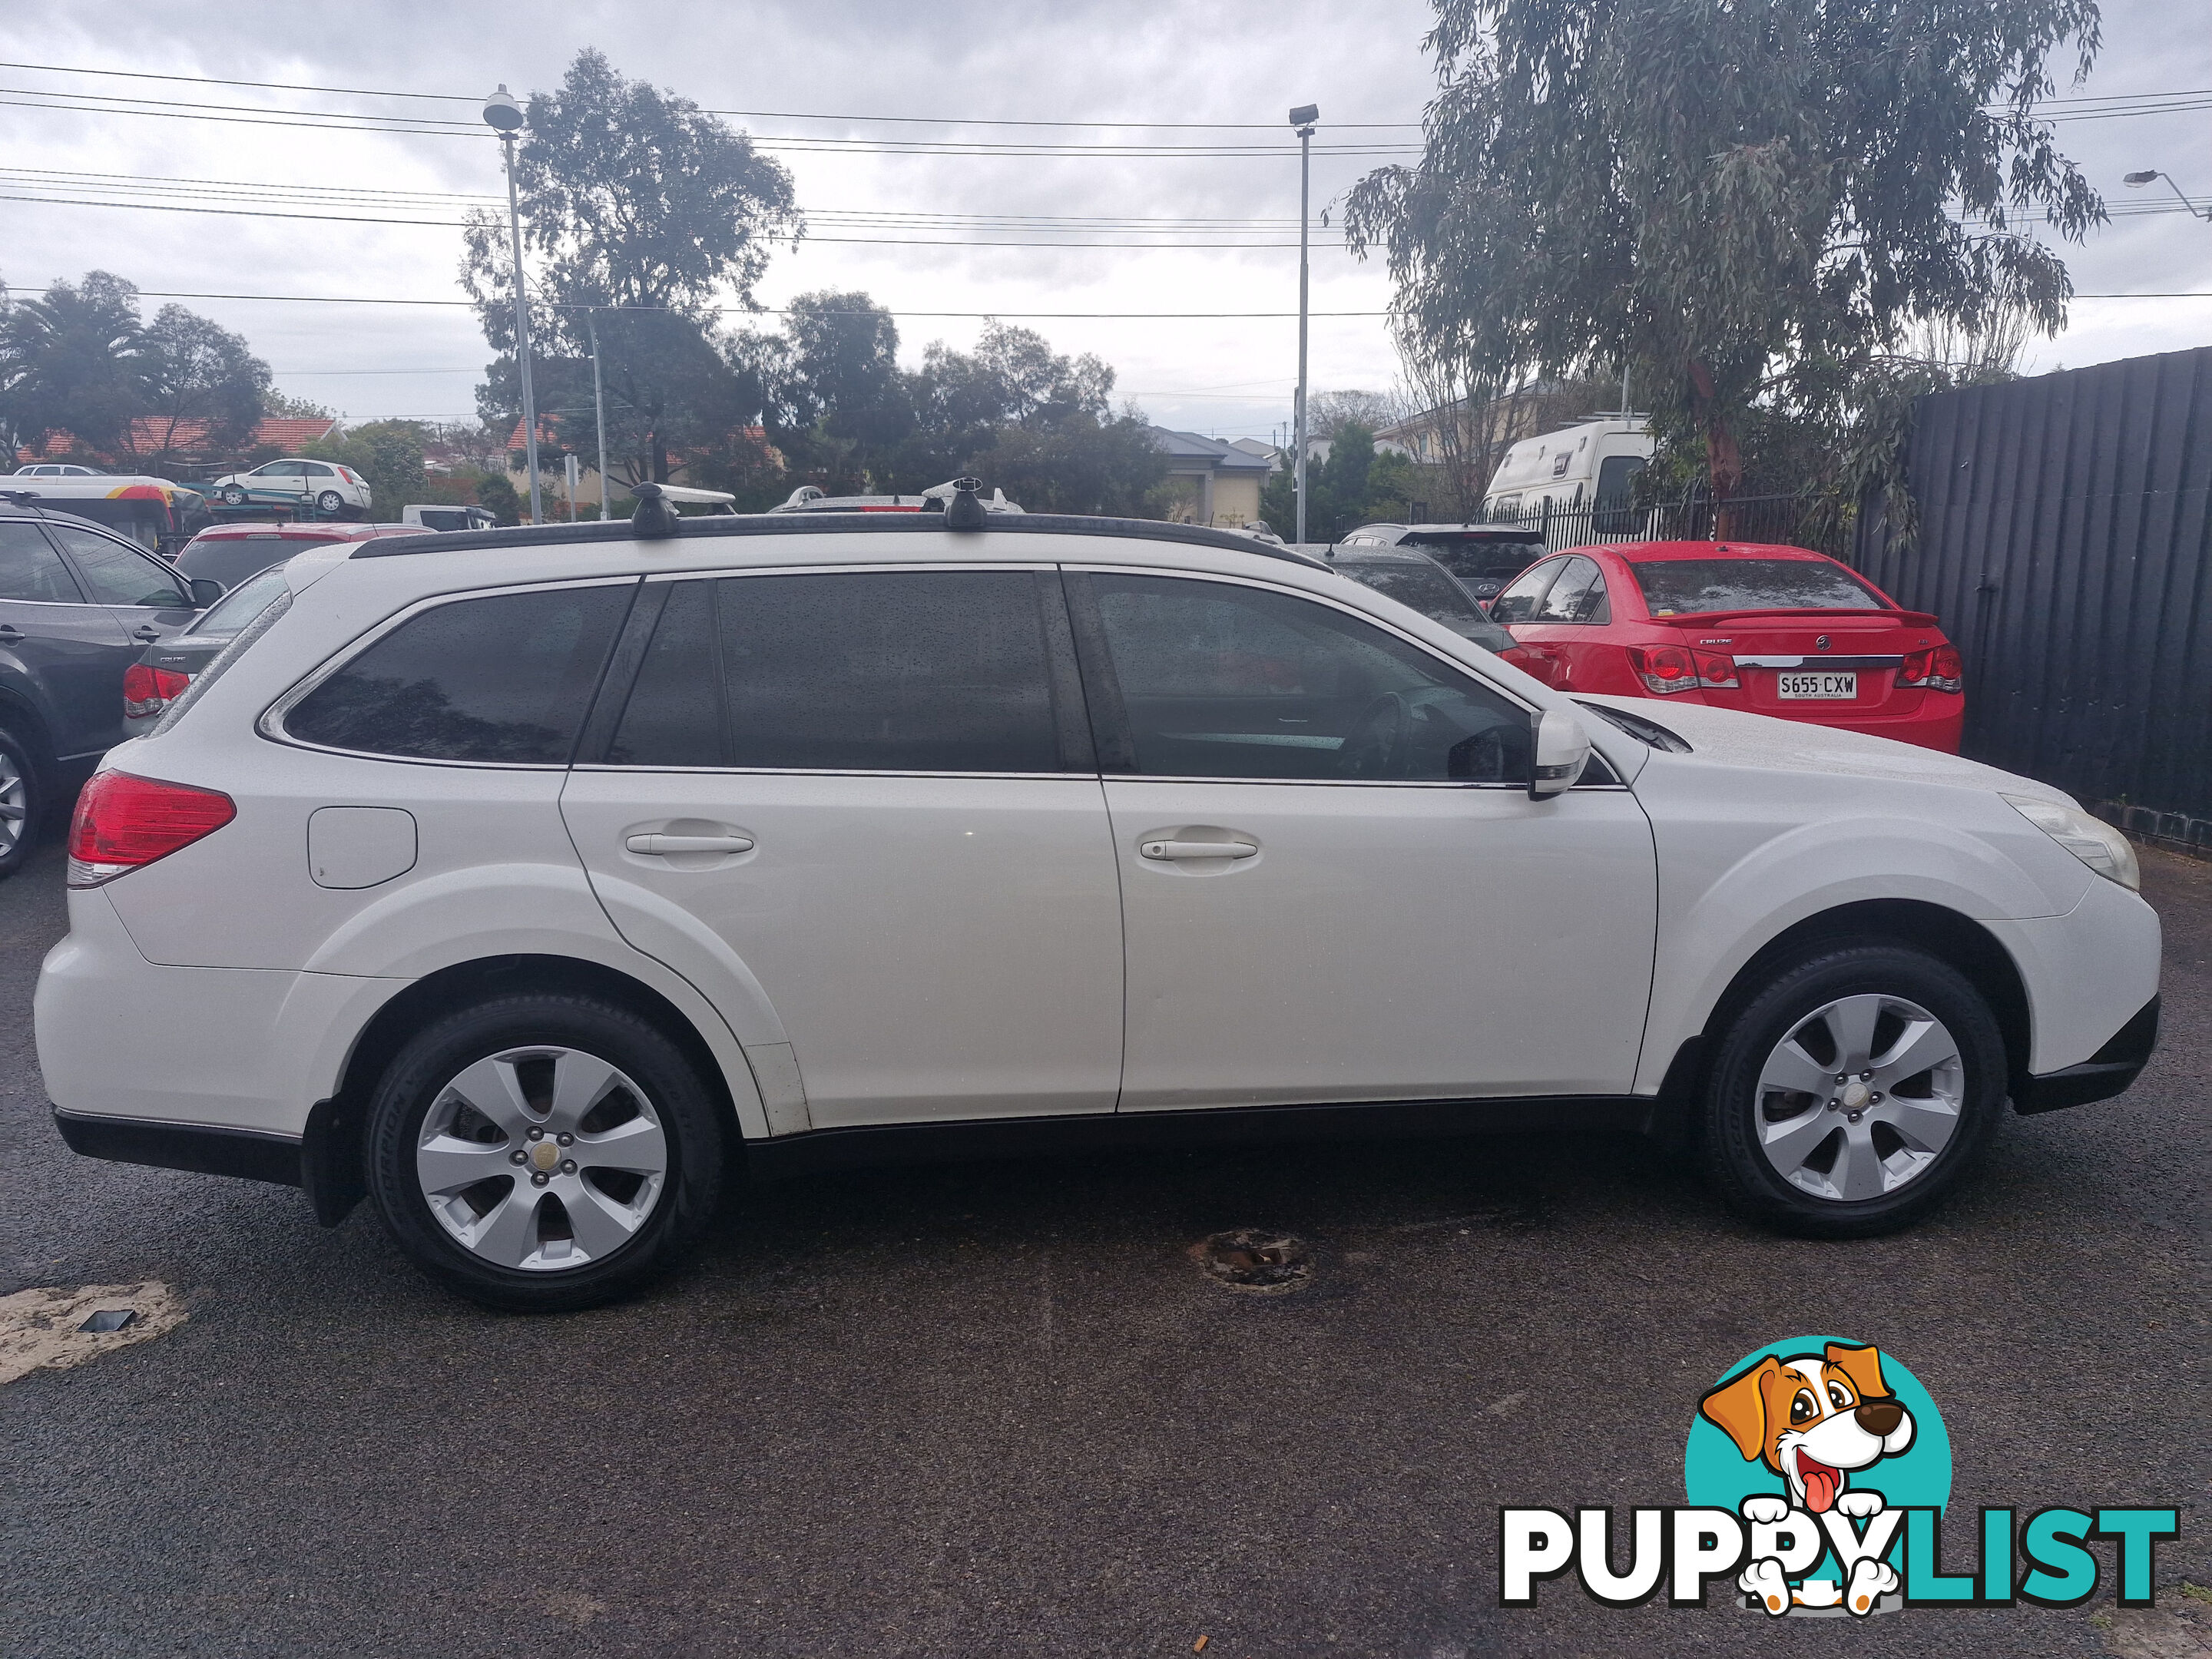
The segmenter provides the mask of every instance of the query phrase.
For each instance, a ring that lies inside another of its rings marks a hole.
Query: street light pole
[[[2166,173],[2157,170],[2147,170],[2124,174],[2124,183],[2132,188],[2139,188],[2162,178],[2192,216],[2203,218],[2212,223],[2212,205],[2200,210],[2194,203]]]
[[[514,262],[517,353],[524,416],[532,520],[534,524],[543,520],[537,422],[532,382],[525,276],[519,225],[519,209],[514,171],[516,136],[525,124],[525,113],[501,82],[495,94],[483,106],[483,119],[501,135],[510,207],[511,245]]]
[[[1307,532],[1307,405],[1308,398],[1310,145],[1318,116],[1317,105],[1294,107],[1288,115],[1301,143],[1301,175],[1299,232],[1298,370],[1295,411],[1295,543],[1304,544]]]
[[[596,335],[595,308],[587,309],[587,327],[589,331],[593,368],[595,426],[598,436],[599,519],[604,522],[607,517],[607,466],[603,388],[599,349]]]

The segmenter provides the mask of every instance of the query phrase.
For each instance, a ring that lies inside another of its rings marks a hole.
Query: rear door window
[[[845,771],[1046,773],[1090,769],[1087,757],[1062,753],[1083,743],[1082,717],[1063,648],[1056,672],[1053,639],[1066,629],[1056,575],[1030,572],[908,571],[734,577],[675,584],[617,725],[606,761],[620,765]]]
[[[53,529],[96,604],[179,609],[194,609],[170,569],[155,560],[88,529],[58,524]]]
[[[0,599],[76,605],[85,601],[63,560],[33,523],[17,520],[0,522]]]
[[[1499,592],[1488,606],[1492,621],[1503,624],[1534,621],[1535,611],[1553,580],[1558,576],[1565,561],[1554,560],[1539,563]]]
[[[636,584],[625,583],[503,593],[452,601],[417,613],[373,642],[313,689],[283,719],[286,734],[309,744],[395,758],[564,766],[570,758],[582,720],[597,689],[609,649],[629,608]]]
[[[1630,565],[1654,617],[1742,611],[1882,610],[1889,607],[1844,566],[1826,559],[1703,558],[1634,562]]]
[[[1603,573],[1594,561],[1578,555],[1563,561],[1560,569],[1528,620],[1534,623],[1577,624],[1601,623],[1609,619]]]

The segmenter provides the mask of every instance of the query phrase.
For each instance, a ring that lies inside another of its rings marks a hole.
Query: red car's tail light
[[[1945,646],[1917,650],[1906,654],[1896,677],[1896,685],[1957,693],[1963,690],[1963,667],[1960,654],[1954,646]]]
[[[123,682],[124,712],[128,718],[139,718],[160,712],[167,701],[181,694],[191,684],[191,675],[140,663],[127,667]]]
[[[233,799],[219,792],[117,772],[95,774],[79,795],[69,835],[67,884],[74,889],[95,886],[174,852],[229,823],[236,816]]]
[[[1735,659],[1729,654],[1699,650],[1694,653],[1699,683],[1704,687],[1719,689],[1736,689],[1739,684]]]
[[[1699,683],[1698,665],[1689,648],[1675,646],[1630,646],[1626,648],[1632,667],[1652,692],[1662,695],[1696,689]]]

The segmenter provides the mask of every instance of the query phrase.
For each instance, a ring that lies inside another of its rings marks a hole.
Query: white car
[[[1540,1127],[1687,1134],[1735,1203],[1785,1229],[1850,1237],[1902,1225],[1955,1186],[2003,1115],[2108,1097],[2134,1080],[2155,1036],[2160,934],[2125,840],[2049,787],[1925,750],[1741,714],[1559,696],[1434,622],[1297,554],[1230,531],[979,511],[968,498],[937,514],[729,515],[470,532],[309,549],[283,568],[287,589],[143,736],[112,751],[81,799],[69,846],[70,933],[47,957],[35,1000],[38,1050],[62,1134],[84,1154],[301,1184],[333,1225],[364,1193],[428,1273],[485,1304],[544,1310],[605,1299],[678,1256],[708,1224],[733,1141],[751,1176],[930,1152]]]
[[[301,513],[331,518],[349,513],[365,515],[374,502],[370,483],[351,469],[337,463],[306,459],[287,459],[271,461],[252,471],[225,475],[204,488],[227,507],[288,506]]]
[[[88,477],[106,476],[92,467],[73,464],[40,463],[19,466],[11,476],[21,477]]]

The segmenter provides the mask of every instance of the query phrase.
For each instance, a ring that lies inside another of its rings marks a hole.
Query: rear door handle
[[[750,837],[735,835],[693,835],[649,833],[628,836],[625,843],[626,848],[632,853],[652,856],[690,853],[740,853],[752,849],[756,842]]]
[[[149,643],[157,641],[162,637],[159,630],[148,624],[142,624],[138,629],[133,631],[132,637],[143,641]]]
[[[1260,849],[1255,844],[1242,842],[1218,842],[1173,840],[1152,840],[1139,843],[1139,854],[1148,860],[1171,860],[1211,858],[1242,859],[1256,854]]]
[[[20,641],[23,636],[21,631],[11,624],[0,623],[0,642],[12,644]]]

